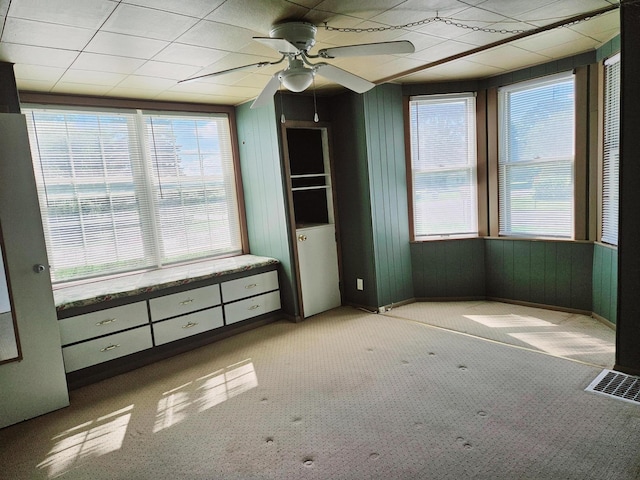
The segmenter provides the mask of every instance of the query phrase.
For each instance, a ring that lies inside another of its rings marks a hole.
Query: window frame
[[[184,261],[167,264],[166,268],[177,265],[209,261],[213,258],[222,258],[240,255],[248,253],[249,249],[242,179],[240,167],[237,131],[236,126],[235,107],[229,106],[179,103],[121,99],[108,99],[74,96],[31,93],[21,93],[21,103],[44,108],[94,109],[98,111],[141,111],[141,115],[168,115],[185,116],[207,114],[227,116],[229,129],[231,161],[233,166],[233,178],[235,185],[235,198],[238,212],[240,251],[236,253],[190,259]],[[61,286],[73,283],[82,283],[90,281],[98,281],[102,278],[110,278],[128,274],[132,272],[122,272],[120,273],[108,274],[72,280],[62,280],[55,282],[53,286]],[[163,265],[141,269],[146,270],[162,269]]]
[[[574,241],[586,239],[586,231],[587,221],[585,212],[587,199],[586,184],[586,174],[588,166],[586,156],[587,128],[583,126],[587,121],[587,103],[580,100],[588,94],[588,72],[587,67],[580,67],[570,71],[560,72],[530,79],[520,82],[514,82],[490,89],[490,97],[495,118],[490,122],[491,128],[496,130],[489,136],[490,164],[490,185],[491,236],[503,238],[532,240],[537,239],[546,239],[556,241]],[[573,118],[574,138],[572,168],[573,173],[572,202],[572,236],[563,236],[535,234],[502,233],[501,228],[502,209],[500,198],[502,187],[500,181],[501,158],[503,154],[503,128],[505,117],[501,91],[510,90],[523,90],[530,87],[568,78],[572,76],[574,85],[574,107]]]
[[[487,208],[486,201],[487,189],[486,172],[487,168],[486,161],[486,91],[475,91],[456,91],[444,93],[426,93],[404,97],[405,141],[406,170],[410,240],[414,242],[430,242],[434,241],[476,238],[487,235]],[[475,156],[475,165],[472,170],[475,177],[475,204],[476,232],[467,234],[447,234],[417,235],[415,221],[415,197],[413,175],[411,119],[411,101],[430,98],[437,100],[473,98],[474,102],[473,120],[474,124],[472,129],[474,138]]]

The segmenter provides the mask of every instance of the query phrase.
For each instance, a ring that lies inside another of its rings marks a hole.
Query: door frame
[[[336,205],[337,200],[335,176],[334,171],[333,148],[330,122],[294,121],[287,120],[281,127],[282,148],[283,154],[286,191],[288,203],[287,211],[289,223],[289,233],[293,249],[293,260],[296,284],[296,292],[300,311],[295,320],[301,322],[304,318],[304,306],[302,294],[300,268],[296,232],[296,225],[293,198],[290,162],[287,130],[294,129],[320,130],[323,135],[323,157],[327,154],[330,173],[332,204],[337,254],[340,296],[344,299],[342,261],[338,212]],[[324,150],[326,140],[326,153]]]

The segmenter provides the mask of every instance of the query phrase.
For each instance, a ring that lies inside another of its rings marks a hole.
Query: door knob
[[[33,267],[33,271],[36,273],[43,273],[46,269],[46,267],[44,265],[40,264],[35,264]]]
[[[302,234],[298,235],[298,239],[301,243],[302,242],[307,240],[307,236]]]

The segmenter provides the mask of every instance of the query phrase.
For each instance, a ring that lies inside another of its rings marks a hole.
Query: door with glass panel
[[[0,361],[0,428],[68,405],[69,401],[56,314],[48,268],[48,263],[26,127],[24,116],[17,114],[0,114],[0,129],[3,133],[0,137],[0,221],[2,254],[0,282],[0,306],[2,321],[2,357]]]

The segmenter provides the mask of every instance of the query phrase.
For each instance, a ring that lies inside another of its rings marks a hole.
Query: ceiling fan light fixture
[[[314,76],[314,71],[309,68],[297,68],[293,69],[288,69],[282,72],[280,76],[281,83],[290,91],[295,92],[301,92],[307,89],[312,84]]]

